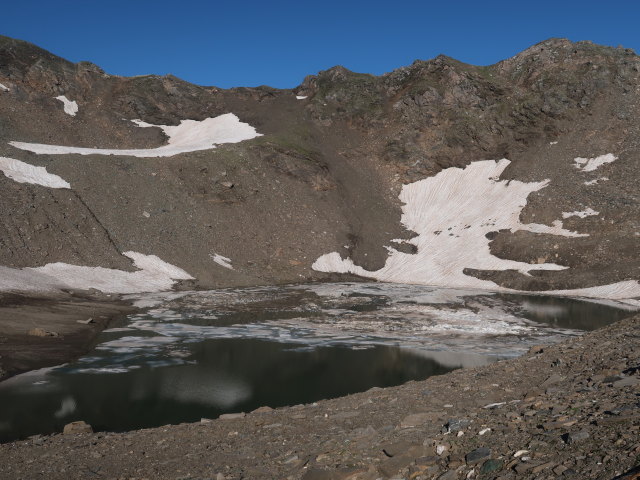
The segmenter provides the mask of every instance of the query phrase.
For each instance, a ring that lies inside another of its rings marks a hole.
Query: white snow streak
[[[390,254],[384,267],[377,271],[372,272],[355,265],[351,259],[343,259],[335,252],[320,257],[311,267],[317,271],[351,273],[384,281],[454,287],[496,289],[497,285],[492,281],[481,280],[463,273],[464,268],[483,270],[516,270],[527,275],[530,270],[561,270],[567,267],[549,263],[531,264],[498,258],[490,253],[487,233],[507,229],[513,232],[521,230],[567,236],[576,236],[575,232],[569,232],[556,223],[553,227],[537,224],[527,225],[520,222],[519,217],[529,194],[545,187],[549,181],[528,183],[517,181],[497,180],[510,161],[503,159],[499,161],[490,160],[475,162],[463,169],[449,168],[442,171],[435,176],[404,186],[399,198],[405,203],[401,223],[419,235],[408,241],[417,247],[417,254],[407,254],[389,247]]]
[[[297,94],[296,99],[299,100],[303,100],[307,98],[307,96],[298,96]]]
[[[614,155],[610,153],[593,158],[584,158],[578,157],[574,159],[575,167],[579,169],[583,172],[589,172],[594,171],[600,167],[601,165],[614,162],[618,158]]]
[[[70,184],[58,176],[47,172],[45,167],[37,167],[15,159],[4,157],[0,157],[0,170],[9,178],[20,183],[30,183],[52,188],[70,188]]]
[[[21,142],[9,142],[12,146],[39,154],[121,155],[144,158],[161,157],[168,157],[183,153],[212,149],[218,144],[235,143],[261,136],[253,127],[246,123],[240,122],[236,115],[229,113],[200,121],[192,120],[182,120],[178,126],[153,125],[137,120],[132,121],[141,128],[156,127],[161,128],[169,138],[168,144],[157,148],[141,149],[102,149],[27,143]]]
[[[6,92],[10,90],[9,88],[4,85],[5,84],[0,83],[0,90],[1,90]]]
[[[554,220],[551,227],[543,224],[536,224],[534,223],[526,225],[526,231],[529,231],[533,233],[554,235],[577,238],[578,237],[587,237],[590,235],[571,231],[564,228],[562,220]]]
[[[170,289],[176,280],[185,280],[194,279],[188,273],[181,269],[165,262],[154,255],[146,255],[130,251],[123,254],[132,259],[134,264],[139,270],[134,272],[130,272],[100,267],[92,267],[71,265],[59,262],[45,265],[41,267],[17,269],[6,267],[0,267],[0,291],[52,291],[62,289],[72,289],[85,290],[93,288],[106,293],[137,293],[159,291]]]
[[[569,218],[575,216],[582,218],[585,218],[589,216],[594,216],[599,214],[599,212],[592,209],[592,208],[589,207],[584,210],[580,211],[566,212],[562,212],[562,216],[564,219]]]
[[[78,111],[78,105],[76,101],[72,101],[67,98],[67,97],[63,95],[54,98],[60,101],[64,104],[64,112],[69,115],[73,116],[77,116],[76,115]]]
[[[585,181],[584,184],[585,185],[589,186],[597,184],[601,181],[606,181],[610,179],[607,177],[601,177],[599,178],[588,181]]]
[[[628,280],[612,284],[579,289],[565,290],[555,290],[543,292],[544,294],[566,296],[597,298],[603,298],[622,301],[631,305],[635,305],[640,306],[640,302],[631,300],[635,297],[640,297],[640,282],[633,280]]]
[[[231,264],[231,259],[218,254],[212,254],[214,255],[210,255],[210,256],[214,262],[223,267],[229,269],[233,270],[233,266]]]

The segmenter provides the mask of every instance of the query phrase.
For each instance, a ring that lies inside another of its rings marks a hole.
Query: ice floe
[[[178,126],[154,125],[138,120],[132,121],[141,128],[159,127],[169,137],[168,144],[157,148],[137,149],[108,149],[65,146],[29,143],[12,141],[11,146],[38,154],[58,155],[63,154],[98,155],[112,155],[131,156],[143,158],[168,157],[183,153],[212,149],[219,144],[235,143],[261,136],[255,128],[246,123],[240,121],[236,115],[229,113],[199,121],[195,120],[182,120]]]
[[[604,164],[611,163],[619,158],[611,153],[607,154],[592,158],[584,158],[578,157],[574,159],[575,167],[584,172],[589,172],[594,171]]]
[[[78,111],[78,105],[76,101],[72,101],[67,98],[66,96],[62,95],[54,98],[64,103],[63,104],[64,112],[69,115],[72,116],[76,116],[76,115]]]
[[[20,183],[28,183],[40,185],[51,188],[70,188],[70,184],[57,175],[48,173],[45,167],[34,166],[24,162],[15,159],[4,157],[0,157],[0,170],[9,178]]]
[[[233,270],[234,269],[231,263],[231,259],[227,257],[217,254],[212,254],[214,255],[210,255],[210,256],[215,263],[225,268]]]
[[[562,270],[566,267],[552,263],[531,264],[499,258],[491,254],[486,234],[501,230],[526,231],[572,237],[585,235],[563,229],[561,222],[551,226],[521,223],[519,217],[527,202],[528,195],[548,185],[548,180],[537,182],[523,182],[515,180],[499,180],[499,176],[509,164],[509,160],[473,162],[465,168],[448,168],[432,177],[404,186],[399,198],[404,203],[401,221],[406,228],[419,234],[406,242],[417,246],[417,254],[404,253],[389,247],[390,254],[383,268],[376,271],[368,271],[354,264],[350,258],[342,259],[337,252],[326,254],[317,259],[312,266],[314,270],[327,272],[350,273],[387,282],[420,284],[464,288],[500,289],[494,282],[479,279],[463,273],[466,268],[481,270],[516,270],[526,275],[530,270]]]
[[[580,211],[566,212],[562,212],[562,216],[564,219],[576,216],[580,218],[585,218],[589,216],[594,216],[599,215],[599,212],[592,209],[592,208],[589,207],[584,210]]]
[[[60,262],[48,264],[41,267],[31,267],[20,269],[15,269],[7,267],[0,267],[0,291],[50,291],[62,289],[72,289],[85,290],[93,288],[106,293],[137,293],[169,290],[177,280],[185,280],[194,279],[187,272],[162,260],[154,255],[146,255],[130,251],[123,254],[133,260],[134,266],[140,270],[130,272],[100,267],[93,267],[72,265]]]

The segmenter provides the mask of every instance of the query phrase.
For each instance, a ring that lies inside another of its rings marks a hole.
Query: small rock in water
[[[92,433],[93,431],[92,427],[84,421],[75,421],[65,425],[63,430],[63,434],[75,434],[88,433]]]
[[[481,447],[468,453],[465,458],[467,464],[474,464],[478,463],[483,460],[487,459],[491,456],[491,452],[489,448],[485,447]]]

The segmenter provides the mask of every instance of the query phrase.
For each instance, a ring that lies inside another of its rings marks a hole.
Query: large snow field
[[[553,221],[553,227],[541,224],[522,224],[519,218],[530,194],[547,186],[550,181],[530,182],[499,180],[501,174],[510,162],[504,159],[497,161],[490,160],[473,162],[465,168],[448,168],[431,177],[404,186],[399,197],[403,204],[401,222],[408,229],[419,234],[406,242],[417,246],[416,254],[403,253],[391,247],[384,267],[376,271],[369,271],[357,265],[349,258],[344,259],[336,252],[326,254],[317,259],[312,266],[315,271],[349,273],[386,282],[417,284],[462,288],[474,288],[494,290],[508,290],[488,280],[482,280],[464,273],[464,269],[491,270],[516,270],[528,276],[531,270],[562,270],[568,267],[551,263],[532,264],[499,258],[491,254],[487,233],[503,230],[514,232],[521,230],[536,233],[573,237],[586,235],[564,229],[560,220]],[[554,292],[559,295],[578,295],[621,299],[640,296],[640,282],[629,281],[606,286]],[[594,214],[592,210],[582,212],[570,212],[568,216]]]

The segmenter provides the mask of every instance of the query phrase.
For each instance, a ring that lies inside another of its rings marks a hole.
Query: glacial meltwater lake
[[[26,373],[0,383],[0,442],[8,441],[33,435],[60,432],[66,423],[83,419],[96,430],[119,431],[215,418],[223,413],[249,411],[264,405],[274,407],[304,403],[422,379],[458,368],[481,365],[525,353],[532,345],[557,342],[613,322],[634,313],[624,307],[577,299],[379,283],[330,283],[138,295],[129,297],[145,311],[130,316],[101,333],[93,351],[71,363]]]

